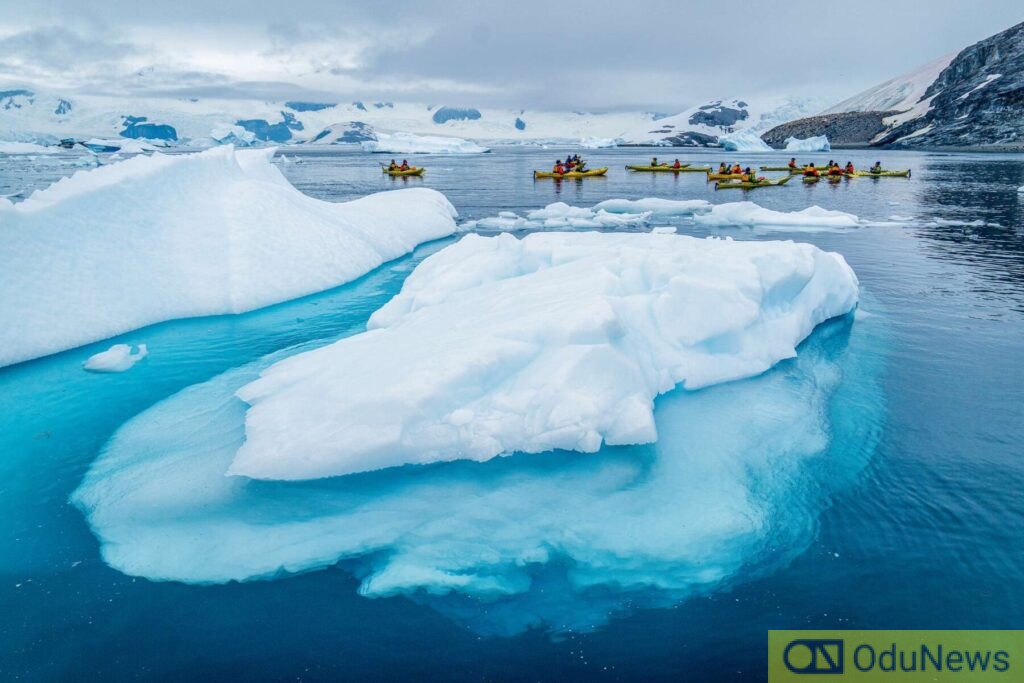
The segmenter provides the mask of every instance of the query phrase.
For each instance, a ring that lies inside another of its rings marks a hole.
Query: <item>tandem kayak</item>
[[[739,173],[735,174],[729,173],[725,174],[708,172],[707,177],[708,181],[715,180],[738,180],[742,179],[743,173]]]
[[[857,177],[911,177],[911,169],[905,170],[884,170],[878,173],[874,173],[870,171],[855,171],[854,176]]]
[[[688,165],[684,165],[679,168],[675,168],[667,166],[660,166],[656,167],[637,165],[627,165],[624,167],[628,170],[640,172],[671,172],[675,173],[684,172],[701,172],[705,173],[710,172],[711,167],[693,167]]]
[[[743,181],[735,182],[716,182],[715,189],[753,189],[761,187],[776,186],[781,186],[791,180],[793,176],[786,176],[782,178],[771,180],[767,180],[756,182]]]
[[[420,176],[424,174],[426,169],[424,167],[412,168],[405,170],[389,170],[387,167],[382,168],[383,173],[393,176]]]
[[[534,171],[534,178],[578,178],[604,176],[608,170],[608,166],[582,172],[576,171],[572,171],[560,174],[552,172],[540,171]]]
[[[760,166],[759,169],[761,171],[784,171],[791,172],[798,171],[802,172],[803,168],[793,168],[788,166]]]

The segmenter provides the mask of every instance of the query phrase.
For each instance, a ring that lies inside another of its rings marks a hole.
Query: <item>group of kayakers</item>
[[[552,172],[556,174],[563,174],[574,171],[579,172],[584,172],[586,163],[577,153],[566,157],[565,161],[557,159],[553,167]]]
[[[805,177],[819,177],[822,175],[832,176],[853,175],[856,171],[855,167],[852,161],[848,161],[845,167],[841,167],[838,163],[833,160],[829,160],[828,164],[820,169],[816,167],[813,162],[802,168],[802,172]],[[789,163],[790,168],[796,170],[799,168],[796,164],[796,159],[791,159]]]
[[[675,169],[680,169],[685,167],[677,157],[672,164],[663,163],[659,163],[658,158],[656,157],[652,157],[650,167],[663,167]]]
[[[388,167],[388,171],[407,171],[412,169],[413,167],[410,166],[406,159],[403,159],[401,165],[398,165],[394,159],[392,159]]]
[[[742,167],[737,163],[731,165],[726,162],[722,162],[717,172],[720,175],[739,175],[742,182],[749,182],[754,183],[768,180],[763,176],[757,176],[755,171],[750,167]]]

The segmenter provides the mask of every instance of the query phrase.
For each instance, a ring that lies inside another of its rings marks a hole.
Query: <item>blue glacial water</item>
[[[766,631],[771,628],[1013,628],[1024,618],[1024,446],[1024,194],[1024,157],[1007,155],[838,152],[804,157],[914,168],[912,179],[854,180],[835,186],[793,184],[740,196],[712,190],[700,175],[629,175],[621,167],[651,150],[588,152],[592,166],[610,165],[609,177],[578,182],[533,181],[529,174],[567,151],[509,148],[474,158],[416,158],[430,168],[424,179],[386,179],[368,154],[285,151],[280,168],[303,192],[335,202],[394,187],[424,185],[444,191],[466,220],[538,208],[557,200],[585,207],[607,198],[750,199],[775,210],[797,210],[815,204],[880,222],[899,215],[900,223],[837,232],[714,230],[737,239],[797,239],[842,253],[859,275],[864,295],[861,313],[820,327],[800,349],[800,356],[753,380],[659,398],[657,445],[606,449],[595,455],[560,453],[383,473],[293,486],[256,486],[230,498],[203,491],[211,502],[188,515],[172,501],[126,516],[104,549],[71,497],[117,451],[104,445],[156,413],[172,420],[162,435],[136,429],[154,457],[141,459],[138,488],[162,476],[160,449],[193,440],[232,444],[230,388],[272,354],[276,357],[361,331],[369,314],[395,293],[415,264],[450,241],[433,242],[347,286],[248,314],[168,322],[124,335],[115,341],[149,344],[150,356],[126,374],[96,375],[81,371],[81,362],[112,340],[0,370],[0,676],[6,679],[245,679],[764,680]],[[195,585],[130,576],[107,566],[118,540],[146,535],[156,558],[180,559],[206,543],[206,568],[263,549],[285,523],[289,534],[337,535],[336,551],[315,571],[240,583]],[[369,598],[360,592],[382,567],[459,563],[483,548],[557,548],[575,540],[604,554],[576,567],[554,552],[544,561],[490,565],[493,578],[515,587],[512,596],[418,591]],[[3,160],[0,195],[41,187],[76,168],[62,156]],[[722,153],[688,153],[683,161],[718,164]],[[784,156],[730,154],[742,162],[777,163]],[[212,405],[218,420],[188,421]]]

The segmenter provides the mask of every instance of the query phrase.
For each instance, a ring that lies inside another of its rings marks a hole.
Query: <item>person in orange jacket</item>
[[[841,168],[838,164],[833,164],[828,170],[828,175],[833,176],[840,176],[844,173]]]
[[[565,173],[566,170],[561,160],[557,159],[555,164],[553,168],[553,173],[560,175]]]
[[[814,163],[812,162],[804,169],[803,174],[806,177],[820,177],[820,172],[815,167]]]
[[[731,170],[732,175],[733,174],[742,174],[743,170],[741,166],[737,163],[736,163]]]
[[[400,168],[401,171],[407,171],[411,168],[407,160],[405,159],[404,158]]]

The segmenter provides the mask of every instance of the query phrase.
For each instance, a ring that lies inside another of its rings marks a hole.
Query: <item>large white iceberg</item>
[[[842,257],[807,244],[700,239],[663,233],[534,233],[520,240],[506,234],[491,238],[470,235],[420,264],[394,298],[371,317],[367,332],[280,362],[237,393],[250,406],[246,418],[246,438],[228,473],[262,479],[307,479],[458,459],[486,460],[499,454],[560,449],[595,452],[604,444],[643,444],[655,440],[653,398],[679,385],[692,389],[755,375],[796,354],[795,348],[819,322],[850,312],[858,300],[857,278]]]
[[[658,398],[655,418],[659,441],[645,446],[608,447],[595,454],[560,452],[405,468],[314,481],[270,482],[223,476],[243,441],[246,406],[234,393],[284,356],[307,350],[293,348],[190,387],[136,416],[120,427],[88,470],[73,498],[96,534],[105,562],[129,575],[206,584],[260,578],[272,580],[337,564],[356,575],[362,595],[380,596],[406,593],[444,612],[476,632],[512,634],[530,628],[588,630],[633,607],[662,607],[782,567],[814,540],[817,516],[835,491],[856,478],[877,440],[885,402],[878,379],[887,344],[880,336],[886,318],[876,315],[853,321],[851,315],[819,326],[800,347],[798,356],[757,377],[694,391],[676,390]],[[355,310],[379,295],[377,282],[339,293],[338,303]]]
[[[245,311],[343,284],[412,249],[419,243],[453,233],[455,210],[442,194],[425,188],[381,193],[341,205],[318,200],[298,192],[269,161],[274,149],[238,151],[229,146],[189,155],[138,157],[68,177],[16,204],[0,198],[0,231],[4,244],[0,252],[0,309],[10,324],[0,325],[0,366],[53,353],[168,319]]]
[[[753,202],[745,201],[715,205],[711,211],[694,216],[693,221],[699,225],[711,227],[729,227],[733,226],[746,227],[813,228],[852,228],[861,225],[860,219],[855,215],[840,211],[824,209],[815,205],[799,211],[783,212],[764,208]]]
[[[719,137],[718,141],[722,148],[728,151],[749,152],[768,152],[773,151],[771,147],[763,141],[759,133],[749,129],[742,130]]]
[[[475,143],[461,138],[441,136],[418,135],[404,132],[387,133],[375,132],[376,140],[364,141],[360,143],[364,151],[378,153],[407,154],[475,154],[489,152],[490,150]]]
[[[796,152],[811,152],[830,151],[831,149],[827,136],[824,135],[803,139],[792,137],[787,138],[785,142],[785,151]]]

